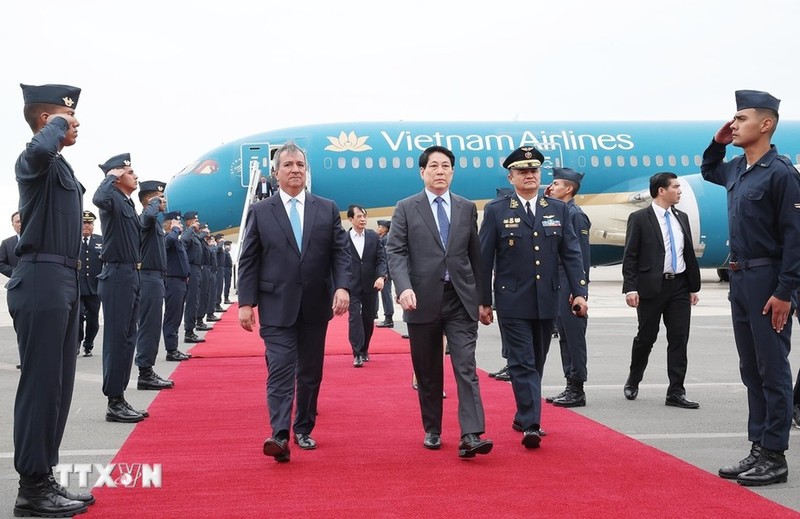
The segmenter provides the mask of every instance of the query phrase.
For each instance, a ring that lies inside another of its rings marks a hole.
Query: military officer
[[[587,355],[586,338],[587,316],[578,316],[572,313],[571,306],[572,295],[568,289],[570,285],[566,270],[561,262],[559,262],[559,309],[556,324],[558,330],[560,350],[564,372],[567,383],[565,390],[555,397],[547,397],[546,401],[562,407],[571,407],[584,406],[586,402],[584,383],[587,379]],[[580,188],[584,174],[568,168],[553,168],[553,183],[545,190],[545,195],[556,198],[566,203],[573,229],[579,240],[586,282],[589,282],[590,255],[589,232],[591,225],[588,217],[575,202],[574,198]]]
[[[563,263],[573,300],[574,310],[578,316],[585,316],[588,309],[586,299],[588,294],[578,238],[575,234],[567,205],[559,200],[539,195],[538,191],[541,181],[540,167],[545,157],[534,147],[521,147],[512,152],[503,163],[515,192],[503,194],[485,206],[484,217],[479,233],[483,265],[494,265],[494,301],[492,297],[492,268],[482,269],[481,322],[489,325],[493,320],[493,301],[496,307],[498,320],[507,354],[508,367],[517,410],[512,426],[523,433],[522,444],[527,448],[537,448],[540,443],[541,401],[541,377],[558,308],[559,260]]]
[[[140,185],[138,197],[143,209],[139,219],[141,230],[141,250],[142,266],[140,275],[141,281],[141,288],[136,343],[135,363],[139,370],[137,390],[159,390],[172,388],[175,383],[171,380],[163,379],[153,370],[160,340],[165,292],[164,278],[167,262],[164,230],[158,219],[158,215],[166,210],[166,200],[164,196],[165,183],[160,181],[142,181]]]
[[[225,310],[222,306],[222,297],[224,282],[224,273],[225,251],[224,247],[225,243],[223,234],[216,234],[214,237],[216,244],[217,267],[214,298],[214,312],[225,312]]]
[[[189,359],[191,355],[185,354],[178,349],[178,334],[183,313],[191,269],[185,247],[181,239],[182,227],[180,223],[181,215],[180,211],[174,211],[164,215],[164,222],[166,258],[165,297],[164,305],[163,332],[167,361],[181,361]]]
[[[226,304],[232,304],[229,297],[232,281],[233,264],[231,254],[231,241],[225,241],[224,246],[224,263],[223,261],[224,279],[223,302]]]
[[[198,305],[195,316],[195,325],[198,330],[205,331],[209,330],[213,327],[207,324],[203,320],[207,313],[208,307],[212,269],[212,259],[208,243],[208,238],[210,234],[207,223],[201,223],[199,236],[201,245],[202,261],[203,268],[201,275],[201,280],[198,299]],[[212,313],[212,317],[209,321],[213,322],[218,319]]]
[[[201,339],[194,331],[197,324],[196,316],[198,312],[203,272],[203,241],[200,237],[200,223],[197,211],[189,211],[183,214],[185,226],[181,239],[187,255],[190,266],[190,273],[187,288],[186,302],[184,309],[184,342],[189,343],[205,342],[205,339]]]
[[[81,89],[66,85],[21,85],[24,101],[24,117],[34,135],[16,161],[15,174],[18,185],[21,223],[20,236],[15,251],[20,260],[6,285],[8,308],[14,323],[21,364],[21,371],[15,399],[13,424],[14,466],[19,475],[19,489],[14,508],[14,516],[68,517],[84,512],[95,499],[90,493],[74,493],[59,485],[53,476],[52,467],[59,463],[59,450],[71,404],[76,366],[79,303],[78,282],[83,187],[77,180],[71,167],[62,154],[63,148],[76,144],[79,122],[74,115]]]
[[[216,291],[218,275],[220,271],[218,267],[218,259],[216,237],[209,234],[205,236],[206,248],[208,256],[209,268],[208,281],[205,310],[205,318],[207,322],[215,322],[221,319],[214,314],[216,305]]]
[[[788,358],[791,344],[791,326],[792,296],[800,285],[800,192],[800,178],[790,159],[779,154],[771,140],[778,124],[780,100],[764,91],[740,90],[735,93],[737,112],[718,130],[704,154],[700,172],[706,180],[726,187],[728,198],[730,262],[730,295],[734,336],[739,356],[741,378],[748,391],[748,438],[751,443],[750,454],[739,462],[719,469],[719,475],[745,485],[765,485],[787,481],[788,469],[784,453],[788,446],[792,415],[792,375]],[[730,143],[743,149],[744,154],[725,163],[726,147]]]
[[[131,165],[130,153],[123,153],[112,157],[99,166],[106,176],[93,196],[93,203],[99,208],[105,241],[101,255],[104,265],[98,280],[104,318],[103,349],[103,392],[108,398],[106,422],[139,422],[149,415],[136,410],[125,400],[124,393],[129,381],[135,349],[138,309],[140,299],[141,239],[141,226],[130,196],[137,187],[138,179]]]
[[[81,248],[81,266],[79,290],[80,294],[80,313],[79,342],[83,342],[84,357],[92,357],[93,344],[99,330],[99,315],[101,304],[98,288],[98,281],[97,276],[101,273],[102,265],[100,258],[103,245],[103,237],[93,233],[96,216],[93,212],[86,210],[83,213],[83,224]]]

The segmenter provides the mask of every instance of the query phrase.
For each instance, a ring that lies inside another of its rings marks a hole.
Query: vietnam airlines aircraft
[[[536,146],[547,158],[542,167],[542,189],[550,183],[553,167],[570,167],[586,174],[576,201],[591,218],[592,265],[607,265],[621,262],[628,214],[651,202],[648,177],[661,170],[679,174],[683,193],[679,207],[689,215],[700,267],[723,268],[728,260],[726,199],[724,188],[705,182],[699,173],[702,154],[722,122],[353,122],[294,127],[254,135],[220,146],[188,165],[169,182],[166,191],[170,210],[197,210],[210,227],[234,240],[243,222],[247,202],[252,200],[259,178],[270,173],[270,153],[286,141],[293,141],[307,152],[309,189],[318,195],[335,200],[341,211],[354,202],[369,209],[370,219],[389,218],[397,201],[423,189],[417,161],[421,151],[432,145],[442,145],[452,150],[456,157],[453,191],[475,201],[480,208],[495,197],[498,189],[510,187],[502,162],[511,151],[521,146]],[[780,153],[788,156],[795,164],[800,163],[800,121],[780,121],[774,141]],[[741,153],[741,149],[728,146],[729,158]]]

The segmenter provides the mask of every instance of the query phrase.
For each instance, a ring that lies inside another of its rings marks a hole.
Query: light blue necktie
[[[441,239],[446,251],[448,242],[450,223],[444,207],[444,201],[442,197],[436,197],[435,201],[437,204],[437,213],[438,225]],[[444,280],[446,281],[450,281],[449,272],[445,269]]]
[[[290,221],[296,241],[299,250],[302,250],[302,231],[299,213],[297,209],[297,198],[290,198],[291,206],[289,213]]]
[[[665,217],[668,233],[670,244],[671,261],[672,273],[675,274],[677,273],[677,255],[673,232],[671,227],[669,209],[665,213]]]

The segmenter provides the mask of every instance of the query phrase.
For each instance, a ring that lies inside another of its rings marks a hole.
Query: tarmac
[[[592,268],[589,305],[587,405],[573,410],[614,430],[670,454],[712,474],[720,467],[743,458],[749,449],[746,432],[747,409],[746,392],[740,378],[727,298],[728,284],[719,281],[714,270],[702,270],[703,284],[698,305],[693,309],[686,383],[687,397],[700,403],[700,410],[689,410],[664,406],[667,385],[665,333],[663,329],[653,351],[636,401],[625,400],[622,389],[629,369],[631,342],[637,327],[635,310],[626,306],[621,290],[620,266]],[[60,453],[62,463],[109,464],[135,425],[105,422],[106,399],[102,394],[102,328],[92,358],[78,358],[74,395],[70,415]],[[0,518],[13,517],[13,503],[17,493],[18,476],[13,467],[12,429],[14,397],[19,376],[15,335],[6,307],[6,291],[0,287],[0,498]],[[752,488],[753,492],[800,512],[800,446],[800,429],[793,427],[787,458],[790,470],[788,483]],[[476,357],[479,368],[488,372],[496,371],[503,366],[497,325],[480,326]],[[553,340],[543,379],[543,396],[558,394],[564,386],[557,341]],[[136,390],[136,367],[126,397],[136,409],[146,409],[158,392]],[[154,370],[167,378],[179,363],[165,362],[163,344]],[[799,366],[797,320],[790,359],[795,377]],[[404,323],[396,319],[394,332],[405,332]],[[506,384],[481,376],[481,384]],[[545,407],[542,427],[547,430]],[[180,344],[180,349],[185,352],[190,345]],[[394,316],[402,316],[398,307]],[[78,488],[73,479],[71,488]]]

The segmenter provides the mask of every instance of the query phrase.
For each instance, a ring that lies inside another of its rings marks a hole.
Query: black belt
[[[141,268],[142,272],[152,272],[157,273],[163,277],[164,275],[164,271],[157,269],[151,269]]]
[[[188,279],[188,276],[167,275],[166,275],[165,277],[170,278],[176,278],[184,280]]]
[[[81,270],[81,261],[77,259],[56,254],[40,253],[27,253],[22,255],[19,259],[26,262],[37,263],[42,262],[59,264],[75,270]]]
[[[139,263],[117,262],[106,262],[106,264],[125,268],[131,268],[135,270],[141,270],[143,264]]]
[[[663,279],[668,280],[672,280],[682,276],[686,273],[684,272],[676,274],[672,273],[664,273],[663,275]]]
[[[778,263],[778,259],[768,258],[759,258],[755,259],[749,260],[744,260],[734,261],[729,263],[729,270],[736,271],[745,270],[753,268],[758,267],[776,264]]]

